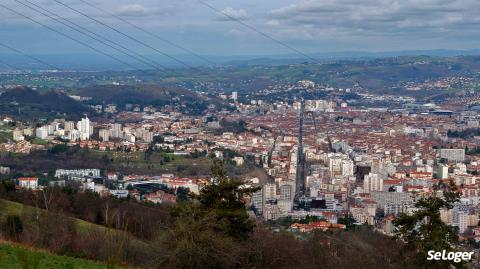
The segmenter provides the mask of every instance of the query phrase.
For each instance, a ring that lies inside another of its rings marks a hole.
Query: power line
[[[102,25],[115,32],[121,35],[150,49],[155,51],[160,54],[169,58],[187,67],[192,69],[196,69],[195,67],[191,66],[183,61],[177,58],[159,50],[142,41],[138,40],[138,39],[119,30],[107,24],[88,15],[83,12],[76,9],[58,0],[52,0],[59,4],[95,22]]]
[[[1,46],[15,52],[24,56],[25,57],[29,58],[53,69],[56,70],[62,71],[62,69],[48,63],[34,56],[24,53],[24,52],[12,47],[7,45],[3,43],[0,43],[0,47]],[[3,6],[1,3],[0,6]]]
[[[116,61],[136,70],[138,69],[134,66],[116,57],[102,51],[86,43],[68,35],[57,30],[34,19],[33,19],[2,4],[0,4],[0,7],[2,7],[18,15],[27,19],[48,29],[73,41],[78,43],[95,51],[103,55],[113,59]]]
[[[320,64],[320,62],[316,59],[299,50],[288,44],[265,33],[246,23],[215,7],[203,0],[197,0],[199,3],[218,13],[219,13],[234,21],[255,32],[265,37],[286,48],[306,58],[311,60],[316,63]]]
[[[42,7],[38,5],[27,0],[24,1],[38,8],[38,9],[32,7],[18,0],[13,0],[16,2],[41,14],[69,28],[84,35],[105,45],[115,50],[136,60],[150,66],[159,71],[164,71],[153,64],[149,62],[150,61],[137,53],[115,42],[103,37],[88,29],[80,25]],[[60,20],[45,13],[39,10],[40,9],[67,22],[72,25],[65,23]],[[127,51],[137,55],[132,55],[114,46],[117,46]],[[71,25],[78,27],[80,30],[72,26]],[[88,33],[92,34],[93,36],[89,35]]]
[[[210,64],[215,65],[216,63],[199,54],[198,54],[191,50],[182,46],[162,37],[157,34],[156,34],[125,19],[112,13],[105,10],[87,1],[83,0],[78,0],[81,2],[92,8],[93,8],[118,20],[123,22],[135,28],[140,31],[149,35],[178,49],[182,50]]]

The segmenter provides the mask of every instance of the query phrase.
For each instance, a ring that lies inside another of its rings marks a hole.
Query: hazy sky
[[[208,3],[238,19],[300,50],[307,52],[414,50],[421,49],[467,49],[480,48],[480,0],[273,0],[208,0]],[[249,55],[288,54],[292,52],[256,33],[202,5],[196,0],[86,0],[200,54],[211,55]],[[90,52],[90,50],[12,13],[0,7],[0,41],[32,53],[57,53]],[[52,0],[27,0],[41,5],[45,8],[75,21],[90,29],[119,42],[142,53],[153,53],[148,49],[140,46],[69,10]],[[148,36],[85,5],[78,0],[59,0],[144,41],[165,52],[179,54],[183,52]],[[18,3],[26,0],[1,0],[0,3],[19,11],[26,15],[101,48],[99,44],[69,30]],[[0,47],[0,52],[6,51]]]

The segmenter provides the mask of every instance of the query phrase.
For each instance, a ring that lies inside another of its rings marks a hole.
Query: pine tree
[[[229,235],[238,238],[246,239],[254,227],[254,223],[249,217],[247,213],[244,201],[244,197],[258,190],[258,188],[242,187],[243,183],[237,180],[231,179],[227,175],[222,162],[217,160],[212,167],[212,178],[211,183],[203,188],[199,194],[198,199],[202,207],[209,212],[208,214],[214,215],[217,221],[216,228],[220,231],[224,232]]]
[[[443,196],[434,195],[426,197],[422,197],[414,204],[418,210],[412,214],[402,213],[394,222],[396,229],[396,237],[406,243],[405,248],[406,249],[415,251],[416,259],[420,268],[451,268],[452,264],[456,268],[463,268],[464,264],[451,261],[427,261],[428,251],[432,250],[437,251],[455,251],[459,243],[458,235],[454,228],[448,225],[441,220],[440,213],[440,209],[452,209],[455,202],[459,201],[460,195],[457,191],[455,184],[451,181],[449,186],[438,184],[436,188],[443,188]]]

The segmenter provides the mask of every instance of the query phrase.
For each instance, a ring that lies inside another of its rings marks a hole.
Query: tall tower
[[[91,132],[91,126],[90,121],[87,116],[86,118],[82,118],[77,124],[77,128],[80,133],[80,139],[83,140],[87,140],[90,138]]]

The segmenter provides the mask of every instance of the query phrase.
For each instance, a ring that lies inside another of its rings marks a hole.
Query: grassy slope
[[[9,215],[17,215],[21,216],[24,210],[29,210],[33,211],[35,208],[15,202],[9,201],[0,198],[0,224],[4,221],[5,217]],[[99,225],[92,223],[79,219],[74,219],[77,225],[78,231],[85,236],[92,236],[92,233],[96,234],[101,233],[106,233],[107,229],[105,226]],[[128,237],[131,241],[132,244],[145,245],[146,243],[130,235]],[[120,235],[124,233],[124,231],[116,230],[112,230]]]
[[[18,245],[0,241],[0,269],[35,268],[31,266],[37,261],[39,265],[38,269],[63,269],[61,268],[70,269],[103,269],[108,267],[104,264],[65,256],[58,256],[46,252],[25,248]],[[30,267],[26,267],[25,265],[30,265]]]

